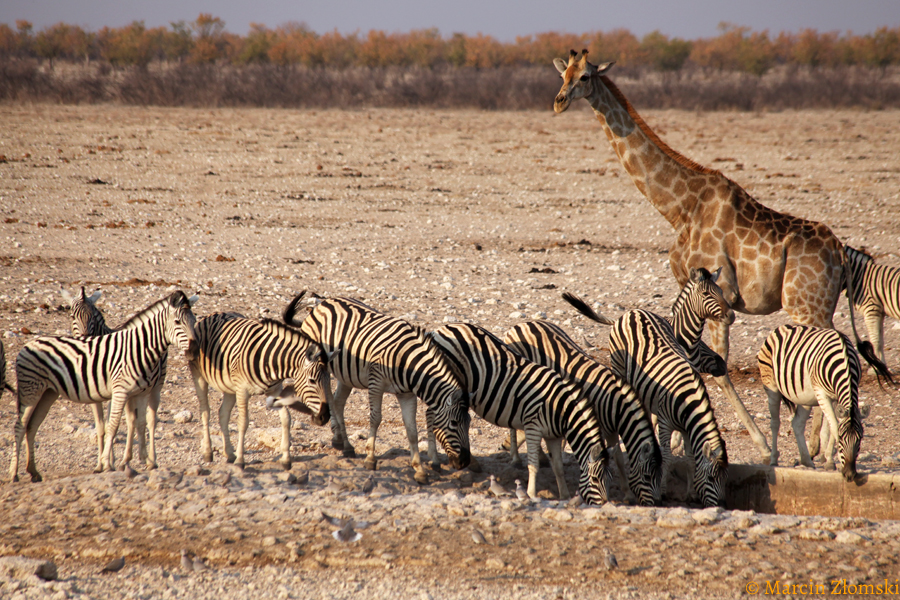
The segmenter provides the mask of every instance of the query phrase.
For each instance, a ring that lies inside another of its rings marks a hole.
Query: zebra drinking
[[[303,292],[286,307],[283,317],[285,323],[298,327],[306,335],[320,344],[331,357],[329,365],[338,385],[329,400],[333,418],[334,446],[342,448],[345,456],[356,456],[348,438],[344,418],[344,406],[352,389],[368,389],[370,409],[370,422],[364,467],[376,470],[375,439],[381,419],[383,393],[395,393],[400,404],[410,446],[411,460],[417,483],[427,483],[427,475],[421,465],[416,424],[416,398],[421,398],[426,405],[426,420],[429,431],[429,457],[434,465],[438,461],[433,437],[437,437],[454,468],[466,468],[471,458],[468,437],[469,419],[466,392],[441,351],[422,330],[403,320],[385,315],[356,300],[345,298],[333,298],[320,301],[303,321],[298,323],[297,314]],[[325,390],[330,394],[330,385]]]
[[[733,322],[734,314],[724,302],[712,275],[704,269],[692,269],[687,283],[675,303],[677,309],[671,322],[647,310],[630,310],[613,323],[609,339],[612,370],[636,390],[649,411],[657,416],[659,441],[663,457],[663,485],[664,489],[671,462],[671,435],[674,430],[685,436],[685,454],[693,461],[692,487],[704,506],[723,505],[728,462],[725,443],[719,431],[704,382],[690,360],[688,348],[699,332],[690,325],[699,323],[701,330],[705,318]],[[575,308],[596,322],[609,323],[610,319],[597,314],[586,303],[582,302]]]
[[[326,358],[320,346],[302,333],[274,320],[257,321],[234,313],[215,313],[200,320],[196,326],[198,354],[189,364],[191,374],[199,401],[203,433],[201,451],[206,462],[213,461],[209,425],[209,406],[208,393],[210,384],[224,395],[218,416],[227,460],[243,468],[246,431],[248,427],[249,396],[266,393],[280,397],[271,405],[280,409],[282,436],[280,464],[286,469],[291,469],[290,444],[291,408],[312,415],[313,424],[321,425],[328,421],[329,415],[326,392],[328,381]],[[236,452],[231,440],[228,423],[235,404],[238,408],[238,443]],[[282,394],[282,381],[288,378],[293,380],[292,394]]]
[[[834,441],[838,439],[838,452],[843,476],[849,481],[856,477],[856,459],[864,433],[858,403],[858,390],[860,375],[860,362],[858,354],[848,337],[835,330],[807,326],[783,325],[770,334],[757,355],[761,380],[767,393],[771,420],[772,442],[772,456],[770,464],[777,465],[779,456],[777,448],[778,432],[780,428],[780,405],[783,401],[793,412],[792,426],[800,454],[801,465],[814,467],[804,437],[805,425],[812,407],[820,407],[828,423],[831,434],[826,445],[826,468],[834,468],[832,457]]]
[[[635,392],[630,385],[620,380],[608,369],[586,353],[558,326],[547,321],[538,320],[520,323],[507,332],[503,341],[512,349],[531,361],[552,369],[564,377],[575,380],[580,384],[596,413],[607,447],[612,449],[616,459],[623,491],[630,490],[642,505],[655,505],[660,503],[661,455],[649,415]],[[630,468],[626,468],[622,452],[617,449],[620,435],[628,453]]]
[[[524,429],[528,455],[528,495],[533,498],[537,496],[538,451],[542,438],[546,441],[561,499],[569,497],[562,464],[562,441],[567,441],[575,454],[581,470],[578,488],[582,499],[589,504],[602,504],[606,502],[607,453],[598,421],[590,404],[577,382],[564,380],[553,370],[530,361],[510,349],[491,333],[475,325],[450,324],[433,331],[432,337],[454,364],[457,370],[464,375],[471,407],[480,417],[500,427],[515,429]],[[509,450],[517,460],[517,445],[513,442]]]
[[[112,470],[112,443],[119,424],[123,408],[130,397],[145,393],[154,384],[158,365],[169,344],[174,344],[191,358],[196,350],[194,331],[195,318],[188,299],[183,292],[177,291],[135,315],[119,330],[104,336],[85,338],[42,336],[28,342],[19,353],[16,360],[17,388],[17,419],[15,425],[15,449],[10,467],[10,478],[18,481],[18,458],[23,434],[26,438],[27,470],[33,481],[42,481],[35,465],[34,441],[37,430],[59,395],[79,403],[95,403],[111,400],[109,422],[106,428],[101,467],[105,470]]]

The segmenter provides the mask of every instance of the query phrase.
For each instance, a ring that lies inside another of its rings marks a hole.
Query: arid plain
[[[113,326],[176,287],[199,295],[197,317],[224,310],[273,319],[299,290],[350,296],[428,329],[459,319],[481,324],[501,336],[521,319],[546,318],[558,323],[603,362],[608,331],[576,315],[559,297],[566,290],[582,295],[610,318],[637,306],[667,314],[678,291],[666,260],[674,232],[627,178],[587,106],[563,113],[400,110],[328,111],[134,108],[115,106],[0,105],[0,324],[13,384],[15,354],[35,335],[65,335],[71,323],[60,290],[102,289],[101,308]],[[895,524],[843,519],[780,522],[763,533],[747,533],[770,522],[764,516],[726,511],[708,523],[679,508],[557,509],[555,483],[548,467],[540,471],[541,502],[531,506],[487,498],[483,483],[492,471],[509,490],[528,473],[508,465],[498,446],[506,432],[475,418],[470,436],[484,472],[452,472],[447,465],[422,489],[413,482],[399,408],[388,396],[379,441],[378,499],[358,492],[369,472],[329,447],[330,431],[294,418],[292,475],[310,480],[301,486],[279,468],[273,443],[279,418],[252,399],[248,466],[243,475],[224,466],[220,437],[214,464],[201,462],[199,408],[183,356],[171,357],[157,438],[159,470],[127,480],[121,473],[97,475],[90,409],[61,399],[38,431],[37,461],[44,483],[0,483],[0,553],[53,559],[62,580],[46,587],[5,578],[0,589],[26,597],[245,597],[394,596],[400,592],[427,597],[625,597],[740,596],[749,581],[878,581],[898,578],[896,556],[900,545]],[[817,111],[706,113],[642,111],[647,122],[672,148],[703,164],[719,169],[771,208],[824,222],[847,244],[866,247],[882,262],[900,267],[900,133],[897,112]],[[782,312],[763,317],[740,315],[732,330],[730,368],[739,394],[768,438],[770,420],[754,357],[768,333],[789,318]],[[898,393],[864,376],[860,397],[870,408],[859,467],[864,472],[895,471],[900,463]],[[759,456],[714,381],[708,385],[731,462],[753,463]],[[345,546],[333,540],[318,510],[379,522],[360,542]],[[359,452],[368,422],[366,395],[355,391],[348,405],[348,426]],[[8,392],[0,403],[0,465],[10,460],[15,405]],[[900,369],[900,324],[885,320],[888,365]],[[211,569],[187,575],[177,567],[182,547],[201,556]],[[798,459],[787,413],[782,410],[782,466]],[[95,575],[108,558],[126,555],[127,567],[115,575]],[[847,302],[842,297],[834,321],[850,335]],[[603,546],[617,554],[620,570],[603,570]],[[483,530],[492,546],[474,545],[471,528]],[[330,476],[345,490],[327,488]]]

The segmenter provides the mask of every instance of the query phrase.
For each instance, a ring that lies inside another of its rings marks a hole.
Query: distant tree
[[[892,29],[881,27],[873,34],[865,36],[861,46],[862,62],[866,65],[879,68],[884,72],[889,65],[900,63],[900,28]]]
[[[748,27],[740,27],[724,22],[719,25],[721,35],[712,39],[695,41],[690,57],[692,61],[703,67],[724,71],[741,71],[761,76],[771,68],[775,59],[775,47],[769,39],[767,31],[759,33],[751,33]]]
[[[437,28],[414,30],[405,38],[405,48],[402,49],[408,63],[422,67],[431,68],[444,61],[446,45]]]
[[[317,43],[317,35],[304,23],[290,22],[277,27],[273,42],[268,52],[269,60],[274,63],[283,66],[299,64],[304,64],[308,66],[316,66],[322,64],[322,58]]]
[[[213,63],[224,57],[227,43],[225,36],[223,35],[225,24],[223,20],[208,13],[201,13],[191,26],[194,32],[194,43],[189,55],[192,63],[203,64]]]
[[[360,62],[363,66],[374,67],[384,67],[392,65],[409,65],[409,58],[404,51],[400,36],[396,35],[389,35],[380,30],[370,30],[367,36],[360,44],[358,56]]]
[[[639,50],[645,60],[657,70],[662,71],[676,71],[682,68],[691,52],[692,43],[676,38],[670,39],[657,30],[644,36],[640,43]]]
[[[33,31],[33,27],[32,23],[26,20],[16,20],[16,26],[17,30],[16,37],[16,53],[20,56],[32,56],[34,51],[33,45],[34,41],[32,35]]]
[[[193,38],[190,27],[184,21],[170,22],[171,31],[167,32],[163,39],[163,50],[166,60],[181,62],[191,54],[194,44]]]
[[[268,53],[271,48],[275,38],[275,34],[264,25],[256,23],[250,23],[250,31],[244,40],[243,46],[240,51],[238,58],[238,62],[244,63],[257,62],[268,62],[269,58]]]
[[[480,33],[475,36],[465,38],[465,66],[480,68],[486,68],[497,67],[509,63],[507,54],[504,47],[494,38]]]
[[[356,64],[358,57],[359,48],[361,43],[356,33],[344,37],[336,29],[333,32],[324,34],[317,39],[317,47],[322,59],[322,65],[331,67],[344,68]]]
[[[640,61],[640,41],[629,31],[621,28],[605,33],[596,33],[590,43],[589,48],[592,60],[600,62],[616,61],[619,66],[636,66]]]
[[[563,34],[552,32],[546,32],[531,36],[517,37],[513,54],[514,62],[543,66],[551,65],[554,58],[567,56],[570,49],[581,50],[588,45],[588,35]]]
[[[466,38],[465,34],[459,33],[454,33],[447,44],[446,55],[448,61],[452,66],[461,67],[466,64]]]
[[[98,34],[98,41],[101,57],[108,61],[113,67],[120,67],[135,66],[144,69],[154,56],[154,47],[152,43],[152,38],[148,33],[143,21],[134,21],[130,25],[117,29],[111,29],[105,26]]]

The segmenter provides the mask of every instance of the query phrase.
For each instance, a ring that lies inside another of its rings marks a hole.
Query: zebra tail
[[[562,295],[563,299],[580,313],[590,319],[604,325],[614,325],[614,321],[594,311],[586,302],[576,295],[565,291]]]
[[[855,295],[853,288],[853,279],[849,263],[850,262],[845,245],[841,250],[842,267],[846,281],[846,289],[849,307],[851,327],[853,332],[857,350],[862,357],[875,369],[877,380],[880,386],[883,390],[882,378],[886,379],[891,385],[896,385],[886,364],[879,360],[870,341],[861,341],[856,328],[855,323],[854,301]]]
[[[294,322],[294,317],[297,311],[298,305],[308,290],[304,290],[295,296],[283,311],[282,318],[285,324],[292,326],[297,326]]]

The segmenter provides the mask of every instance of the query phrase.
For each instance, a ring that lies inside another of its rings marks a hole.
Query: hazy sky
[[[336,29],[344,34],[374,29],[397,32],[436,27],[446,37],[455,32],[490,35],[504,42],[514,41],[515,37],[549,31],[580,33],[626,28],[639,37],[656,29],[669,36],[690,39],[716,36],[719,22],[729,22],[759,31],[768,29],[772,34],[809,28],[858,34],[871,33],[881,26],[900,27],[900,0],[620,0],[614,3],[595,0],[315,0],[265,0],[257,2],[224,0],[0,0],[0,22],[12,25],[18,19],[31,20],[36,30],[60,22],[79,25],[92,31],[104,26],[119,27],[140,19],[150,28],[181,20],[192,21],[202,12],[223,18],[227,30],[242,35],[246,34],[252,21],[272,27],[291,21],[304,22],[319,34]]]

